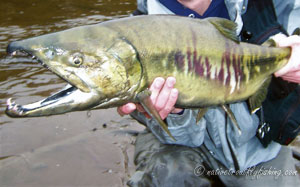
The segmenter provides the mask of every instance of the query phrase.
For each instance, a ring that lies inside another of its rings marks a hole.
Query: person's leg
[[[198,176],[194,173],[195,169],[199,163],[203,163],[203,159],[199,153],[199,152],[192,148],[182,146],[170,145],[166,145],[162,144],[150,133],[143,133],[138,135],[136,142],[135,153],[135,163],[137,167],[136,172],[132,177],[128,183],[129,186],[164,186],[177,187],[190,186],[211,186],[211,181],[204,176]]]
[[[288,186],[300,186],[299,174],[295,168],[295,162],[292,156],[292,152],[290,148],[283,145],[281,150],[276,158],[268,162],[262,163],[247,170],[241,173],[235,177],[229,178],[231,177],[222,178],[220,175],[220,178],[226,186],[240,186],[247,187],[247,186],[251,187],[256,186],[254,187],[267,186],[277,187]]]

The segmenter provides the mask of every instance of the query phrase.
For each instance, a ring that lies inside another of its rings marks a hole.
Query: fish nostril
[[[50,50],[48,50],[45,54],[46,57],[50,59],[53,59],[55,54],[54,51]]]

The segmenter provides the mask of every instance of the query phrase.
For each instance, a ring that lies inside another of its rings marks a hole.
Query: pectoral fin
[[[175,141],[177,140],[172,136],[172,135],[168,129],[168,128],[166,124],[161,118],[159,114],[155,108],[150,98],[151,92],[152,91],[146,90],[145,90],[141,92],[137,95],[138,102],[139,101],[146,111],[151,117],[157,121],[157,122],[168,135]]]
[[[238,130],[239,135],[243,134],[241,132],[241,130],[235,117],[233,113],[229,107],[230,106],[225,105],[221,105],[224,111],[226,112],[233,123],[234,125]]]

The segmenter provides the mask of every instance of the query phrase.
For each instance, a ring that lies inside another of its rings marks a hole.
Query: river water
[[[142,130],[143,128],[128,117],[122,118],[117,114],[115,109],[96,111],[75,112],[57,116],[33,118],[10,118],[5,115],[6,99],[11,98],[19,104],[26,104],[40,100],[61,89],[66,84],[53,74],[31,59],[26,57],[11,57],[6,55],[6,47],[9,42],[58,31],[78,26],[92,24],[128,16],[136,9],[136,0],[10,0],[1,0],[0,11],[0,186],[124,186],[129,177],[134,170],[133,157],[133,147],[134,137],[129,132]]]
[[[0,124],[7,124],[14,120],[6,117],[3,112],[5,108],[6,99],[11,97],[16,99],[21,102],[29,102],[35,100],[39,97],[44,97],[58,88],[61,81],[54,75],[43,68],[37,63],[28,58],[14,58],[6,56],[6,47],[9,42],[22,39],[62,30],[78,26],[98,23],[104,21],[127,16],[134,10],[136,6],[134,0],[49,0],[28,0],[24,1],[20,0],[1,0],[0,13],[0,92]]]

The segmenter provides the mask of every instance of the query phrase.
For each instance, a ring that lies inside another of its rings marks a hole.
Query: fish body
[[[13,42],[8,46],[7,51],[12,54],[16,51],[20,51],[30,54],[50,70],[69,83],[65,89],[41,101],[27,105],[18,105],[8,99],[6,113],[13,117],[39,116],[52,115],[81,110],[108,108],[122,105],[128,102],[140,102],[138,95],[149,87],[154,78],[174,76],[176,80],[175,87],[180,91],[176,106],[184,108],[200,108],[221,105],[245,100],[256,94],[271,75],[285,65],[290,57],[291,49],[255,45],[239,42],[235,34],[235,24],[230,21],[218,18],[211,18],[202,20],[176,16],[162,15],[149,15],[124,18],[93,25],[79,27],[55,33],[19,41]]]

